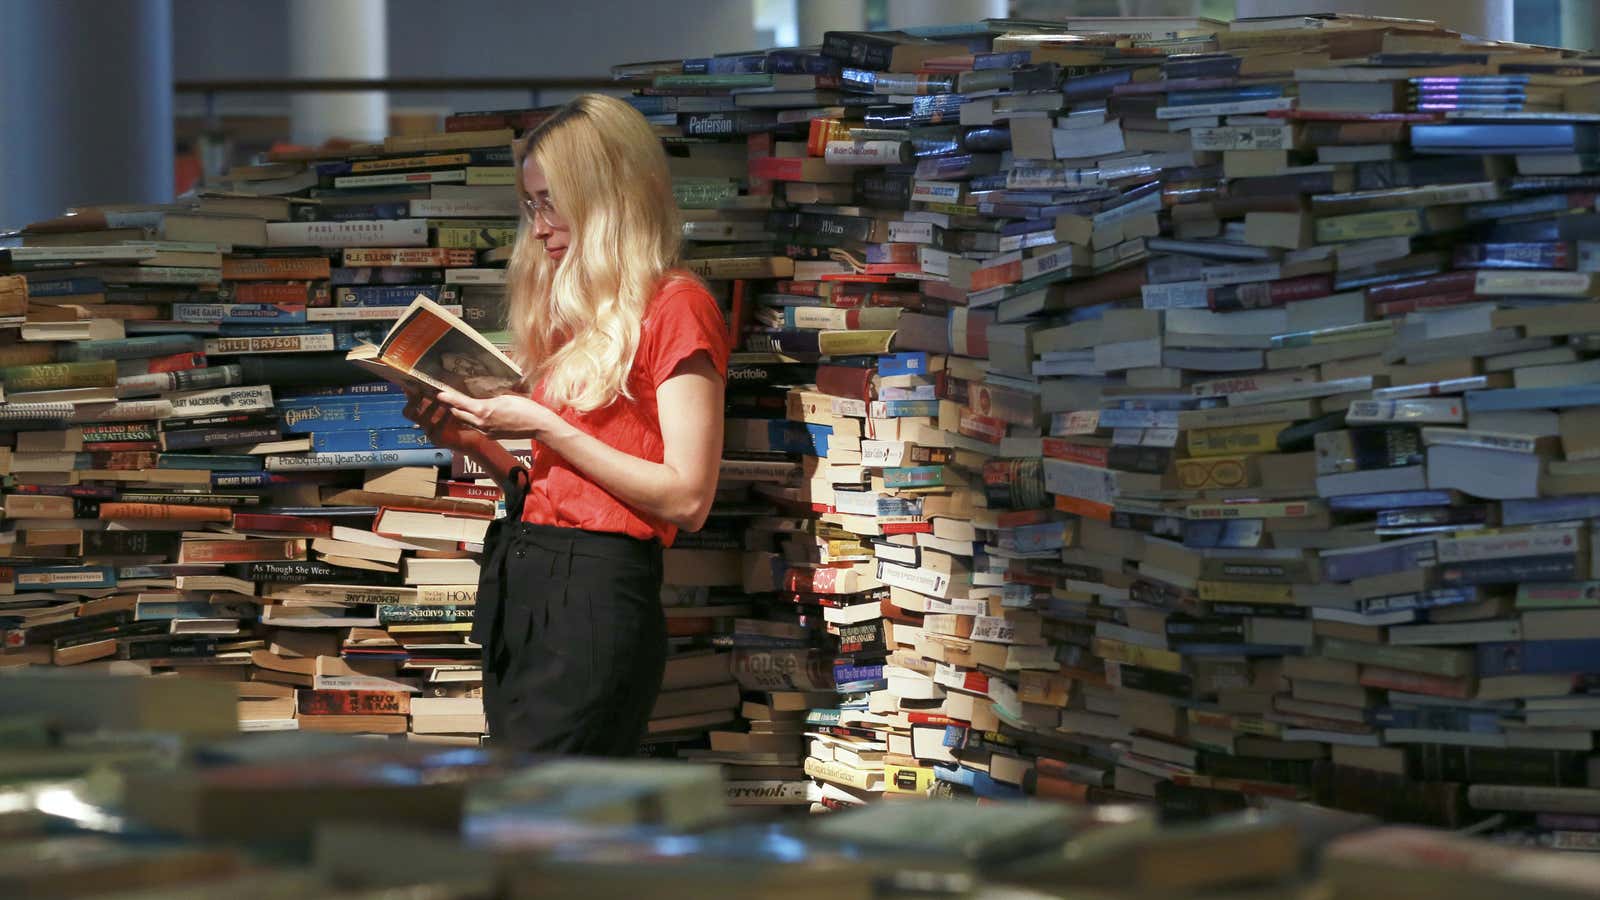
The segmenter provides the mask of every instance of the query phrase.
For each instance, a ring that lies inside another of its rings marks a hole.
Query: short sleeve
[[[653,386],[658,386],[670,377],[678,366],[697,352],[706,351],[720,376],[725,378],[730,350],[727,321],[712,295],[696,280],[674,279],[659,294],[649,311],[645,325],[646,339],[643,347],[648,376]]]

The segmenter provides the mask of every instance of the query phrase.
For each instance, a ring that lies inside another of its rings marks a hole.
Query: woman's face
[[[545,250],[553,262],[559,262],[564,256],[569,245],[570,235],[568,224],[557,210],[552,211],[548,184],[545,174],[533,156],[529,155],[523,162],[522,171],[523,186],[527,196],[543,209],[533,216],[533,235],[542,242]]]

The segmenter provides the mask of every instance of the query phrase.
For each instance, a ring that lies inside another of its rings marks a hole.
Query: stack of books
[[[348,350],[380,341],[419,296],[503,340],[504,263],[517,228],[509,128],[406,137],[328,154],[297,154],[231,172],[217,191],[166,206],[85,208],[11,234],[4,252],[9,307],[0,332],[6,568],[0,569],[5,664],[87,665],[116,671],[165,672],[237,684],[239,727],[406,735],[417,740],[477,744],[484,731],[478,647],[468,642],[478,578],[477,550],[501,495],[481,470],[433,445],[403,415],[404,395],[346,360]]]
[[[1193,814],[1237,808],[1265,797],[1308,798],[1405,820],[1458,824],[1476,808],[1591,824],[1595,614],[1587,521],[1594,513],[1587,447],[1595,286],[1587,269],[1596,184],[1595,63],[1544,48],[1484,44],[1426,23],[1338,17],[1209,22],[1098,21],[1093,28],[998,20],[921,34],[829,34],[822,47],[617,67],[672,152],[719,182],[686,229],[701,273],[740,280],[733,305],[750,363],[794,381],[781,414],[771,394],[731,390],[727,454],[788,455],[802,474],[752,489],[801,524],[786,531],[751,523],[745,589],[784,592],[837,640],[819,653],[793,648],[790,671],[832,671],[837,700],[810,712],[807,770],[827,792],[817,808],[861,803],[886,794],[1045,795],[1079,802],[1144,797]]]

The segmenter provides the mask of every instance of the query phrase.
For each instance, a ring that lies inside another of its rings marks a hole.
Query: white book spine
[[[358,246],[391,247],[426,246],[428,242],[427,221],[420,219],[339,222],[271,223],[266,224],[268,246],[279,246],[354,247]]]

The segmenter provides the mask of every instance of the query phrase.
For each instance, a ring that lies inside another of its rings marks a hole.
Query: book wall
[[[901,796],[1047,796],[1075,802],[1141,798],[1191,816],[1295,797],[1416,822],[1456,825],[1503,813],[1508,837],[1585,845],[1560,811],[1596,813],[1592,766],[1589,503],[1585,474],[1594,164],[1593,62],[1544,48],[1482,44],[1425,24],[1338,17],[1221,23],[1092,23],[991,22],[915,37],[832,34],[816,54],[778,51],[616,69],[672,147],[714,135],[747,149],[748,179],[718,217],[741,222],[700,271],[747,279],[746,363],[795,380],[784,405],[730,404],[728,455],[788,453],[801,474],[756,491],[805,523],[786,531],[746,584],[821,610],[837,698],[809,711],[806,770],[825,792],[815,809]],[[770,186],[778,199],[762,244],[747,203]]]

